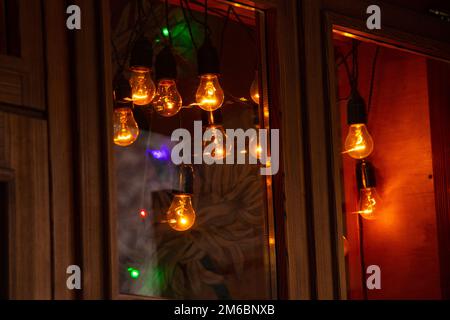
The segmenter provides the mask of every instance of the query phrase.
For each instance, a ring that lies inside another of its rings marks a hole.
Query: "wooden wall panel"
[[[53,245],[53,282],[55,299],[75,299],[77,291],[69,290],[66,285],[67,275],[66,270],[69,265],[79,264],[79,259],[76,254],[75,225],[77,212],[74,200],[74,158],[72,130],[73,130],[72,117],[74,113],[70,99],[71,89],[69,61],[68,29],[60,27],[66,23],[65,2],[58,0],[45,0],[44,5],[44,17],[46,34],[46,44],[48,109],[49,147],[50,163],[51,201]]]
[[[19,108],[23,107],[30,108],[42,111],[45,110],[45,91],[44,56],[42,41],[43,34],[41,15],[41,0],[18,0],[19,22],[19,30],[13,30],[20,35],[16,37],[20,42],[20,53],[12,55],[0,54],[0,102],[8,104],[12,104]],[[3,105],[0,103],[0,109]]]
[[[106,297],[109,287],[108,274],[109,270],[108,261],[109,252],[106,232],[108,223],[106,181],[106,156],[104,147],[107,139],[105,126],[107,106],[105,96],[111,95],[111,91],[105,92],[105,83],[112,83],[111,79],[105,80],[103,53],[103,35],[102,28],[105,14],[101,12],[102,2],[90,0],[78,0],[73,2],[83,8],[83,29],[72,33],[72,38],[74,51],[73,71],[74,75],[73,107],[75,111],[74,118],[74,138],[75,166],[75,196],[78,212],[77,228],[81,266],[83,273],[83,289],[81,293],[83,299],[102,299]]]
[[[9,237],[10,241],[9,252],[10,259],[9,264],[9,275],[10,281],[9,296],[13,299],[51,299],[51,254],[48,169],[47,126],[45,121],[8,114],[0,113],[1,125],[4,145],[0,148],[4,153],[0,158],[4,159],[2,166],[13,171],[13,178],[10,183],[13,187],[9,196],[10,205],[12,209],[9,219]]]

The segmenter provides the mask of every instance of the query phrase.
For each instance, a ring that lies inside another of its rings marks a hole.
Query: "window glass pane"
[[[223,164],[196,164],[192,166],[194,176],[192,193],[183,192],[187,197],[179,197],[180,167],[172,163],[171,150],[178,143],[171,141],[172,132],[179,128],[187,129],[192,139],[213,124],[224,129],[261,129],[265,127],[262,120],[264,98],[252,100],[251,95],[260,92],[257,79],[263,72],[257,72],[260,64],[259,43],[259,19],[261,12],[245,8],[231,7],[222,1],[209,1],[208,28],[212,43],[217,49],[220,62],[220,75],[218,79],[225,96],[222,107],[211,114],[194,105],[200,81],[197,71],[197,52],[204,40],[205,25],[203,2],[189,1],[189,5],[169,5],[169,29],[166,25],[164,2],[143,1],[142,11],[136,5],[139,1],[111,1],[114,51],[113,62],[116,73],[120,73],[120,66],[124,65],[124,72],[129,78],[127,54],[134,25],[139,17],[144,21],[143,35],[152,42],[155,57],[171,39],[178,73],[175,85],[182,99],[183,108],[177,113],[167,109],[158,113],[156,99],[148,106],[135,105],[133,113],[139,128],[138,139],[128,147],[115,146],[114,153],[117,191],[119,274],[120,293],[156,297],[194,299],[266,299],[274,297],[274,243],[270,211],[272,204],[267,192],[270,178],[261,174],[261,163]],[[243,148],[233,147],[234,152],[247,155],[254,150],[246,144]],[[165,81],[157,82],[153,73],[153,81],[161,91]],[[192,219],[191,205],[195,215],[195,223],[188,229]],[[194,121],[203,121],[203,125],[196,129]],[[195,140],[190,155],[195,155]],[[181,209],[184,216],[177,221]],[[226,147],[223,152],[231,152]]]
[[[347,256],[350,298],[357,299],[366,296],[370,299],[407,299],[440,298],[439,257],[434,185],[428,78],[428,62],[426,57],[368,42],[356,40],[349,34],[336,32],[334,38],[338,75],[339,110],[341,115],[342,164],[346,233],[349,251]],[[367,290],[365,283],[361,283],[361,271],[364,279],[367,268],[372,265],[379,266],[382,276],[382,290]],[[360,98],[351,88],[352,80]]]

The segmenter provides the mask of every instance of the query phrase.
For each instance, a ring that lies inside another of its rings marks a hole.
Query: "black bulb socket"
[[[156,57],[155,62],[155,75],[157,81],[164,79],[177,79],[177,66],[175,57],[170,47],[166,45],[159,53]]]
[[[131,87],[128,80],[122,75],[117,79],[115,86],[114,92],[114,96],[115,106],[120,107],[131,107],[132,105],[131,99],[132,93]]]
[[[176,185],[173,194],[183,194],[192,195],[194,192],[194,175],[193,166],[191,165],[182,164],[178,166],[178,180],[176,181]]]
[[[364,100],[356,89],[353,89],[349,100],[347,106],[347,121],[348,125],[361,124],[366,124],[367,122],[366,104]]]
[[[146,37],[140,37],[135,43],[133,48],[131,52],[130,63],[130,70],[145,68],[151,70],[153,63],[153,49],[152,44]]]
[[[206,36],[205,40],[201,46],[198,50],[197,56],[198,66],[198,75],[213,74],[220,74],[220,62],[218,53],[217,49],[213,46],[212,42],[209,36]]]
[[[357,184],[359,189],[375,188],[376,187],[376,183],[375,170],[372,164],[366,160],[362,160],[357,163],[356,168],[356,172]]]

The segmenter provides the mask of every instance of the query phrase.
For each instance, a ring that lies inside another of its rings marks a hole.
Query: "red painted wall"
[[[428,101],[427,68],[426,58],[396,50],[382,47],[378,59],[371,111],[369,115],[369,128],[375,143],[375,149],[369,159],[376,168],[377,178],[377,190],[381,198],[381,206],[377,208],[378,219],[374,221],[364,220],[363,225],[364,242],[363,246],[365,266],[378,265],[381,269],[381,290],[367,290],[368,299],[441,299],[434,190]],[[350,251],[347,257],[349,278],[349,288],[350,298],[357,299],[363,298],[360,257],[359,238],[357,215],[351,213],[357,210],[358,200],[355,177],[355,161],[343,154],[343,168],[347,237],[349,241]],[[376,45],[363,43],[360,47],[359,63],[360,71],[360,91],[364,98],[368,101],[372,61]],[[349,88],[345,70],[342,66],[339,70],[339,97],[348,96]],[[342,144],[347,134],[346,115],[346,101],[342,101],[339,105],[342,117]],[[349,44],[338,40],[335,46],[345,53],[350,49]]]

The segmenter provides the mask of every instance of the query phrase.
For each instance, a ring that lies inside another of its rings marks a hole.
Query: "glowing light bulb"
[[[347,137],[345,141],[345,151],[342,153],[347,153],[351,157],[355,159],[363,159],[367,157],[372,153],[374,146],[373,140],[365,124],[354,124],[349,126],[349,131]]]
[[[182,107],[182,98],[179,92],[178,92],[176,84],[174,80],[161,80],[158,84],[157,94],[154,99],[153,106],[156,112],[162,116],[166,117],[170,117],[175,115],[179,112]]]
[[[173,199],[171,205],[168,210],[167,215],[167,222],[171,228],[177,231],[185,231],[191,228],[194,224],[196,217],[195,211],[192,205],[191,196],[186,194],[176,194]]]
[[[135,105],[143,106],[144,105],[148,105],[153,99],[155,95],[155,85],[151,77],[150,69],[146,68],[132,68],[132,74],[130,80],[130,84],[132,92],[132,99]]]
[[[125,147],[130,145],[135,142],[139,134],[139,129],[137,124],[134,118],[132,110],[129,108],[116,108],[114,111],[114,115],[113,119],[114,125],[114,143],[119,146]]]
[[[224,93],[221,87],[217,76],[213,74],[206,74],[200,76],[200,83],[198,89],[196,93],[196,101],[203,110],[208,111],[213,111],[221,107],[224,101]]]
[[[376,208],[379,203],[378,195],[377,194],[375,188],[365,188],[360,190],[360,210],[355,213],[359,213],[362,217],[366,219],[371,220],[375,219],[375,212]]]
[[[253,101],[257,104],[261,103],[260,102],[259,85],[258,71],[257,73],[256,71],[255,77],[251,85],[250,90],[250,96]]]
[[[228,146],[226,142],[228,137],[225,132],[225,130],[222,126],[218,125],[210,125],[205,129],[211,131],[211,139],[203,142],[203,146],[204,150],[208,145],[208,148],[204,151],[203,155],[209,155],[213,158],[218,159],[222,159],[226,157],[231,151],[232,145]]]

